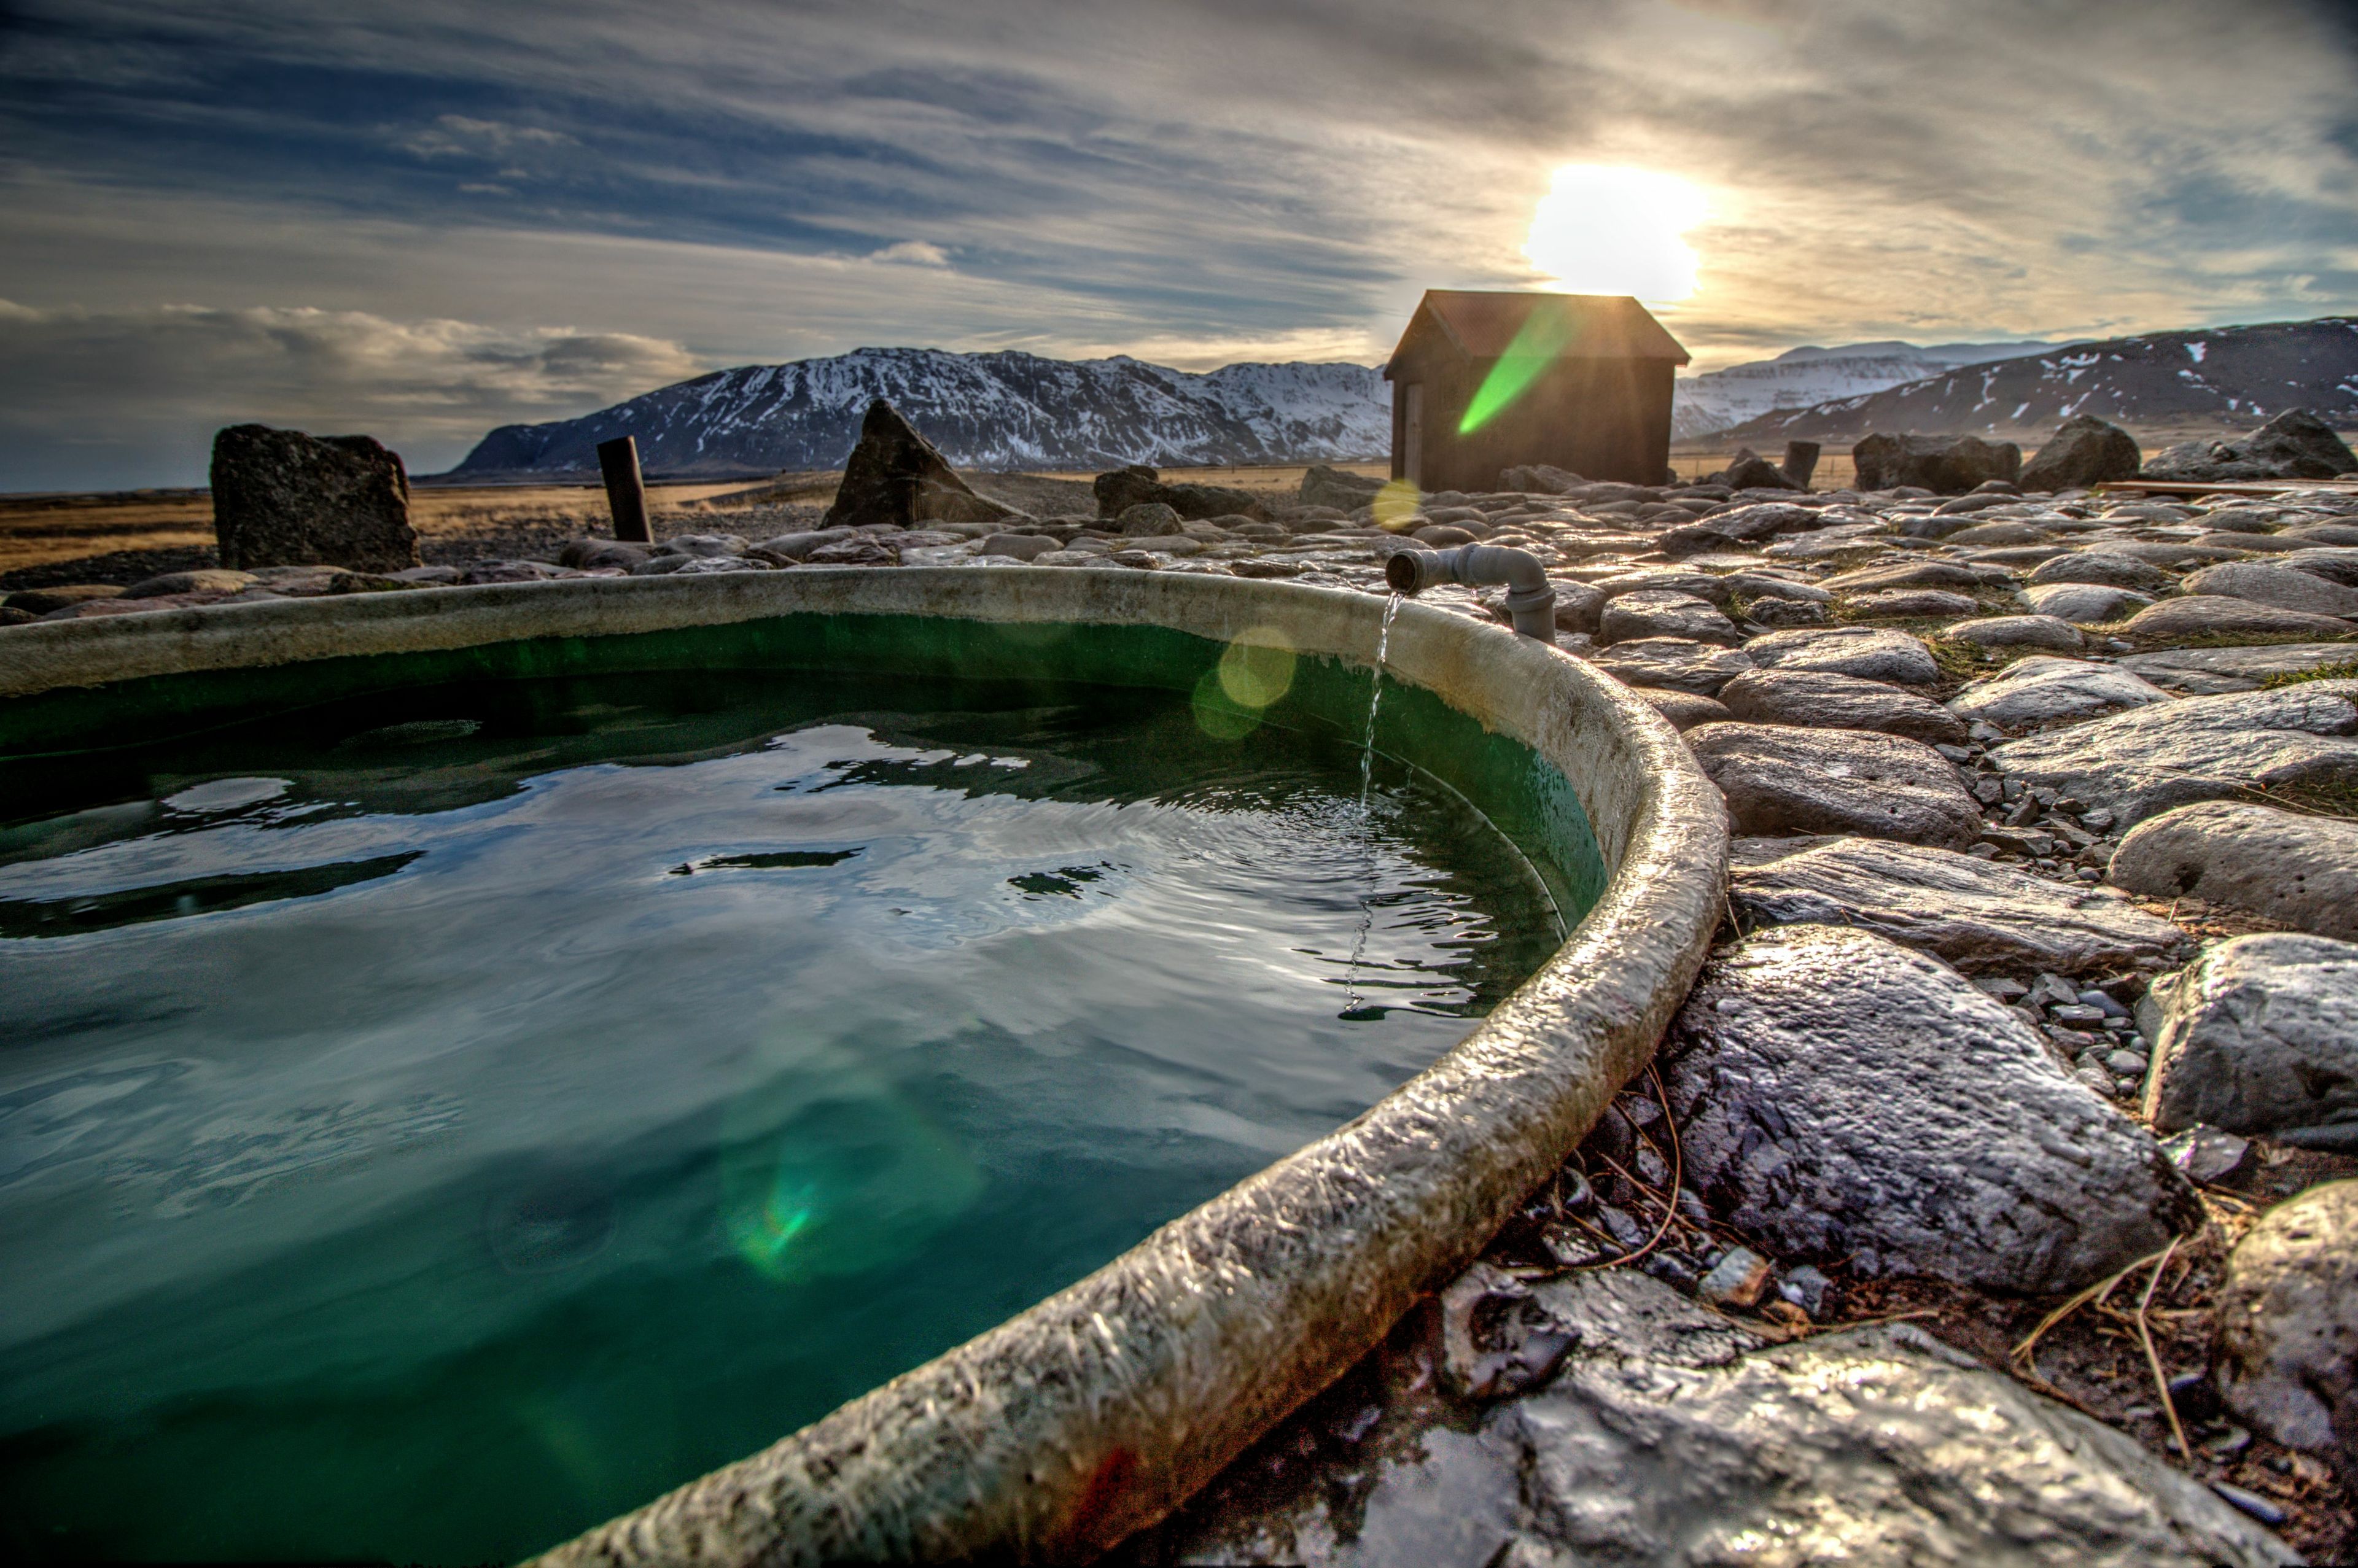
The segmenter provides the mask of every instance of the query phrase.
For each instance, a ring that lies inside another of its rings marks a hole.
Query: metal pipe
[[[1410,548],[1396,551],[1386,562],[1387,582],[1396,591],[1412,596],[1425,588],[1445,583],[1476,586],[1505,585],[1509,589],[1505,602],[1515,631],[1552,645],[1555,643],[1554,590],[1539,558],[1531,552],[1515,548],[1470,544],[1441,551]]]

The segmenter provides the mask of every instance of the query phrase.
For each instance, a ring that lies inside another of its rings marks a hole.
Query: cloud
[[[0,268],[17,300],[148,320],[168,298],[228,310],[309,307],[412,323],[449,319],[528,339],[551,321],[676,344],[704,365],[795,357],[876,343],[1130,352],[1169,362],[1303,342],[1363,361],[1384,351],[1423,287],[1541,287],[1522,250],[1535,208],[1564,165],[1625,166],[1680,177],[1706,196],[1694,293],[1668,316],[1703,368],[1803,341],[2084,335],[2358,308],[2358,39],[2331,5],[2288,0],[1100,0],[1097,5],[934,0],[600,0],[487,6],[467,0],[324,9],[284,0],[16,0],[0,50]]]
[[[677,344],[633,335],[549,329],[518,333],[450,319],[396,321],[363,312],[296,308],[166,306],[139,311],[41,310],[0,300],[0,383],[21,391],[0,412],[0,483],[17,490],[112,481],[127,484],[187,481],[220,426],[250,421],[305,427],[322,434],[359,430],[380,436],[422,470],[443,467],[492,424],[570,413],[695,373],[705,367]]]

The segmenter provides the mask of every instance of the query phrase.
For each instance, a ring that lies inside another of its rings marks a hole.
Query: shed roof
[[[1558,358],[1666,359],[1683,365],[1692,357],[1634,297],[1532,292],[1446,290],[1427,290],[1395,351],[1392,364],[1421,330],[1436,330],[1458,351],[1477,361],[1501,358],[1527,327],[1536,325]]]

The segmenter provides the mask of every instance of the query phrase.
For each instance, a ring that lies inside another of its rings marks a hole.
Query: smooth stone
[[[2320,1184],[2269,1210],[2230,1253],[2218,1304],[2222,1394],[2228,1408],[2255,1431],[2286,1446],[2315,1452],[2339,1451],[2344,1475],[2358,1476],[2358,1182],[2345,1180]]]
[[[1935,956],[1969,973],[2001,970],[2074,975],[2160,956],[2182,937],[2170,922],[2143,913],[2118,893],[2089,887],[2071,887],[2029,872],[1935,849],[1844,837],[1761,864],[1731,871],[1729,896],[1745,923],[1775,925],[1819,924],[1857,926]]]
[[[1725,706],[1710,697],[1670,688],[1632,687],[1632,694],[1646,702],[1678,730],[1683,731],[1701,724],[1727,721],[1734,717]]]
[[[1995,617],[1959,622],[1942,629],[1942,637],[1985,648],[2032,647],[2075,653],[2084,645],[2081,633],[2069,622],[2052,615],[2035,614]]]
[[[1611,597],[1601,609],[1597,639],[1601,646],[1650,637],[1670,637],[1733,646],[1743,641],[1740,632],[1717,608],[1704,600],[1679,592],[1649,589]]]
[[[1953,546],[2001,547],[2039,545],[2050,543],[2054,536],[2048,531],[2025,521],[2002,520],[1983,523],[1963,528],[1947,536],[1946,543]]]
[[[1966,686],[1947,706],[1963,718],[2014,727],[2061,719],[2076,719],[2169,700],[2170,694],[2115,665],[2043,655],[2022,658],[1998,674]]]
[[[2239,562],[2209,567],[2186,576],[2181,585],[2187,594],[2219,595],[2245,600],[2284,610],[2343,618],[2358,616],[2358,590],[2294,566],[2265,562]]]
[[[2112,857],[2106,879],[2117,886],[2161,899],[2192,895],[2240,906],[2301,931],[2358,942],[2358,821],[2290,812],[2251,802],[2204,802],[2148,817],[2125,837]]]
[[[1761,572],[1735,572],[1718,579],[1732,595],[1740,595],[1751,600],[1771,600],[1825,604],[1834,597],[1830,590],[1816,584],[1801,582]]]
[[[2161,600],[2115,629],[2121,636],[2151,643],[2200,636],[2274,636],[2327,638],[2358,633],[2358,625],[2331,616],[2286,610],[2247,600],[2220,595],[2198,595]]]
[[[2158,1130],[2171,1131],[2201,1123],[2245,1135],[2264,1134],[2300,1145],[2358,1152],[2358,945],[2300,933],[2239,936],[2216,946],[2184,970],[2155,979],[2137,1013],[2154,1044],[2153,1065],[2145,1087],[2145,1112]]]
[[[2259,785],[2358,784],[2358,679],[2313,681],[2270,690],[2177,699],[1998,745],[1988,753],[1994,765],[2036,787],[2051,787],[2113,812],[2125,827],[2173,806],[2241,795]]]
[[[2327,666],[2358,663],[2358,649],[2346,643],[2309,643],[2161,650],[2121,656],[2116,665],[2155,684],[2184,695],[2213,695],[2258,689],[2268,677],[2308,673]]]
[[[1941,670],[1930,648],[1920,639],[1897,631],[1876,628],[1834,627],[1831,628],[1799,628],[1769,633],[1747,641],[1743,653],[1758,666],[1817,671],[1906,685],[1934,685],[1941,677]]]
[[[1824,579],[1824,587],[1837,593],[1860,593],[1873,590],[1908,588],[1976,589],[1988,585],[1989,579],[1982,573],[1956,563],[1936,560],[1919,560],[1884,566],[1874,566],[1840,573]]]
[[[1669,688],[1714,697],[1730,679],[1755,667],[1746,652],[1683,639],[1649,638],[1619,643],[1594,654],[1590,661],[1628,686]]]
[[[136,599],[197,592],[233,593],[254,585],[259,579],[252,573],[226,568],[197,568],[152,576],[122,590],[121,598]]]
[[[1061,547],[1061,541],[1046,535],[999,533],[984,537],[979,546],[979,554],[1003,556],[1028,562],[1040,556]]]
[[[2081,625],[2098,624],[2121,618],[2155,602],[2149,596],[2116,587],[2095,584],[2062,583],[2032,586],[2024,594],[2038,612]]]
[[[2302,547],[2278,560],[2276,564],[2318,577],[2343,587],[2358,589],[2358,547]]]
[[[1723,610],[1730,602],[1731,591],[1726,579],[1700,571],[1672,568],[1622,572],[1602,579],[1591,585],[1607,600],[1630,594],[1651,591],[1671,592],[1704,600]]]
[[[1798,925],[1758,934],[1709,964],[1668,1032],[1658,1062],[1682,1130],[1686,1184],[1709,1195],[1736,1230],[1780,1259],[1847,1260],[1856,1272],[1924,1275],[1994,1290],[2037,1294],[2070,1292],[2099,1281],[2201,1221],[2193,1191],[2148,1133],[2069,1076],[2028,1023],[1942,962],[1869,933],[1828,925]]]
[[[7,594],[2,602],[7,608],[25,611],[36,616],[45,616],[82,603],[124,597],[124,589],[118,584],[75,584],[39,589],[20,589]]]
[[[1736,677],[1718,694],[1728,716],[1747,722],[1872,731],[1898,735],[1931,744],[1962,744],[1967,738],[1966,723],[1951,711],[1914,693],[1879,682],[1817,671],[1782,668],[1755,671]]]
[[[1797,833],[1849,833],[1961,849],[1979,838],[1984,823],[1955,767],[1929,746],[1896,736],[1845,730],[1803,729],[1748,723],[1705,724],[1687,732],[1688,746],[1724,795],[1739,833],[1758,836]]]
[[[1870,619],[1950,619],[1974,614],[1978,608],[1977,601],[1965,595],[1937,589],[1900,589],[1878,590],[1845,598],[1844,608],[1856,617]]]
[[[2035,567],[2027,580],[2032,586],[2063,582],[2104,585],[2151,593],[2168,586],[2170,579],[2158,567],[2128,555],[2090,550],[2056,557]]]

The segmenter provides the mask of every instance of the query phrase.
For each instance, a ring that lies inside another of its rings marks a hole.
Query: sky
[[[448,467],[492,425],[568,416],[708,369],[892,345],[1136,357],[1193,370],[1244,360],[1382,360],[1426,287],[1647,291],[1703,371],[1808,343],[2081,337],[2358,312],[2358,0],[0,0],[0,492],[200,483],[212,430],[244,419],[384,438],[420,473]]]

